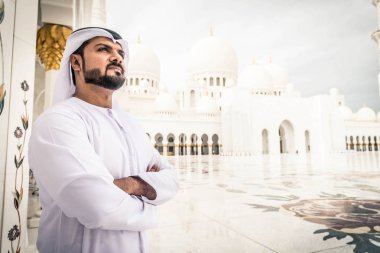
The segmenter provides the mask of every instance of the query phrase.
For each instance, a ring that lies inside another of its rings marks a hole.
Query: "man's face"
[[[125,72],[126,68],[124,60],[125,54],[120,44],[114,43],[111,39],[104,37],[96,37],[90,41],[88,45],[84,48],[83,55],[83,71],[85,82],[106,88],[112,90],[117,90],[122,86],[125,80]]]

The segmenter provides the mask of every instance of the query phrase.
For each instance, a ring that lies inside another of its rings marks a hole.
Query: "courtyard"
[[[372,253],[380,251],[380,152],[354,152],[350,153],[339,153],[324,157],[307,155],[249,156],[174,156],[166,158],[176,167],[180,179],[181,189],[175,198],[159,208],[159,228],[150,231],[150,252],[156,253],[185,252],[193,253],[200,252],[255,252],[301,253],[316,252],[331,253],[343,252]],[[37,229],[29,229],[29,243],[35,242]],[[29,247],[29,252],[36,252],[35,247]]]

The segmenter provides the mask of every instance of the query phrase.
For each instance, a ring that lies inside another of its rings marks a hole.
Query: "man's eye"
[[[103,51],[108,52],[108,49],[106,47],[102,47],[97,50],[99,51]]]

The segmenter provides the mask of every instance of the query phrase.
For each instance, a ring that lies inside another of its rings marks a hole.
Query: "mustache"
[[[106,69],[109,69],[109,67],[114,66],[119,67],[121,70],[123,75],[124,73],[124,69],[122,65],[116,62],[113,62],[109,63],[106,67]]]

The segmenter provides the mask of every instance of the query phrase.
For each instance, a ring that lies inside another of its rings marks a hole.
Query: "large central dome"
[[[200,40],[194,45],[189,54],[188,65],[188,71],[192,76],[207,72],[225,72],[234,76],[236,76],[238,65],[237,57],[235,51],[229,43],[213,35],[209,35],[209,36],[205,38]]]
[[[152,49],[146,46],[139,43],[134,44],[130,44],[129,47],[130,58],[128,66],[127,65],[128,71],[128,76],[139,76],[148,78],[159,81],[160,77],[160,65],[159,60],[157,56]]]

